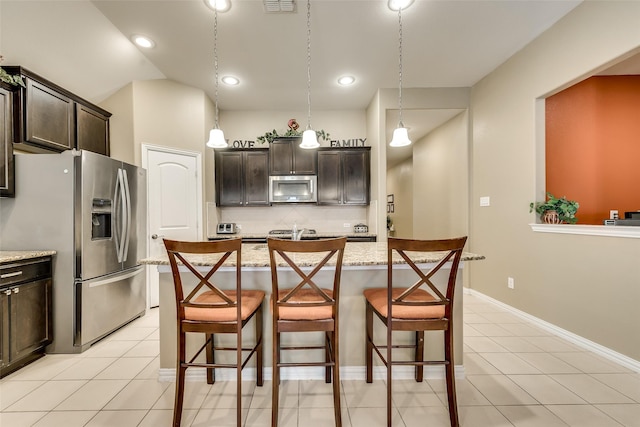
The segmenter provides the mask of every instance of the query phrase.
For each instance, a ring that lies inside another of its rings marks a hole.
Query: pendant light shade
[[[309,149],[318,148],[320,145],[317,139],[317,136],[315,131],[310,129],[308,129],[303,132],[302,141],[300,145],[301,148]]]
[[[317,135],[311,126],[311,88],[310,90],[311,82],[311,29],[310,25],[311,11],[311,5],[310,0],[307,0],[307,92],[308,118],[307,127],[303,134],[302,141],[299,147],[306,149],[311,149],[318,148],[320,145],[317,139]]]
[[[218,100],[218,88],[219,84],[218,73],[217,38],[217,31],[218,27],[217,23],[218,13],[218,8],[213,8],[214,14],[214,58],[215,80],[215,90],[214,94],[215,112],[215,123],[214,128],[210,130],[209,139],[205,146],[212,148],[226,148],[228,145],[225,139],[223,131],[219,129],[218,120],[219,115]]]
[[[392,140],[389,145],[392,147],[401,147],[406,146],[412,144],[408,136],[408,132],[407,128],[403,127],[401,122],[398,128],[394,129]]]
[[[207,141],[206,146],[212,148],[224,148],[228,146],[224,136],[223,130],[216,128],[210,130],[209,136],[209,140]]]
[[[389,144],[392,147],[403,147],[411,144],[411,141],[408,136],[408,129],[403,125],[402,118],[402,6],[399,5],[398,9],[399,37],[399,110],[399,120],[397,128],[394,130],[392,140]],[[390,3],[389,2],[391,8],[391,1]]]

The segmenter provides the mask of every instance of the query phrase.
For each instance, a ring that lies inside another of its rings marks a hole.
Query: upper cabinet
[[[274,139],[270,146],[270,175],[315,175],[317,172],[317,150],[313,149],[304,149],[299,147],[301,141],[301,137],[282,137]]]
[[[215,150],[215,163],[216,205],[221,206],[269,206],[268,179],[269,153],[268,149],[252,149],[248,150],[236,149]]]
[[[13,94],[16,89],[13,86],[0,82],[0,197],[10,197],[14,196],[14,161],[12,141],[13,129],[13,117],[12,106]]]
[[[33,152],[41,152],[62,151],[70,149],[84,149],[109,156],[109,121],[110,113],[45,79],[21,67],[10,67],[2,67],[11,74],[20,74],[25,82],[27,88],[19,88],[14,99],[14,143],[18,144],[21,150]]]
[[[75,103],[76,113],[76,148],[108,155],[110,150],[109,125],[109,115],[105,115],[101,111],[86,105]]]
[[[370,147],[357,147],[359,148],[319,149],[317,154],[318,176],[318,205],[368,205],[370,201]]]

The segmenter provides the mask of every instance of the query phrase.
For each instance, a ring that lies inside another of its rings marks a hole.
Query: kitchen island
[[[341,284],[340,307],[340,336],[341,370],[345,379],[364,379],[365,365],[365,303],[362,293],[365,288],[386,286],[387,242],[372,243],[347,243],[344,254]],[[171,381],[175,379],[176,333],[176,313],[173,283],[168,259],[165,253],[162,257],[141,260],[143,264],[156,265],[160,274],[159,308],[160,312],[160,379]],[[271,371],[271,326],[270,311],[267,306],[271,293],[271,282],[268,250],[266,244],[244,243],[242,247],[242,288],[263,290],[266,294],[265,302],[264,341],[264,360],[267,378]],[[466,261],[485,259],[482,255],[464,252],[459,267],[454,303],[455,335],[455,360],[458,374],[463,376],[462,309],[462,272]],[[441,331],[425,333],[426,357],[441,357],[442,347]],[[291,368],[283,370],[283,378],[323,378],[323,368]],[[234,270],[224,267],[214,277],[215,283],[223,288],[226,281],[233,284]],[[193,256],[188,259],[205,270],[217,261],[216,256]],[[442,258],[443,252],[420,253],[419,264],[434,264]],[[446,286],[446,265],[433,281],[438,286]],[[409,333],[396,333],[393,342],[409,342],[414,336]],[[183,277],[183,285],[192,288],[197,282],[190,273],[186,272]],[[384,339],[381,325],[376,325],[374,331],[377,343]],[[318,339],[320,335],[309,333],[296,336],[296,340]],[[438,368],[427,367],[425,375],[444,375]],[[415,273],[407,267],[401,274],[407,274],[411,283],[415,283]],[[195,334],[188,346],[194,349],[201,338]],[[233,378],[231,370],[220,370],[221,378]],[[244,335],[248,338],[253,337],[253,321]],[[291,334],[285,334],[282,344],[287,345]],[[300,255],[301,266],[305,264],[305,258],[314,255]],[[399,256],[393,263],[405,264]],[[244,374],[246,378],[256,374],[251,371]],[[235,264],[235,260],[226,264],[232,268]],[[413,367],[407,370],[407,376],[413,372]]]

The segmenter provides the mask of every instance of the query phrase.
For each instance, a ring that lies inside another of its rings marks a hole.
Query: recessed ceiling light
[[[338,79],[338,83],[343,86],[348,86],[354,83],[355,81],[355,77],[351,76],[343,76]]]
[[[221,80],[222,82],[228,85],[235,86],[233,85],[237,85],[240,83],[239,79],[233,76],[225,76],[221,78]]]
[[[405,9],[409,7],[414,1],[415,0],[388,0],[388,6],[391,10],[396,11],[400,9],[404,10]]]
[[[133,35],[131,38],[134,43],[138,46],[144,48],[151,48],[155,47],[155,42],[151,39],[145,36],[139,35]]]
[[[205,5],[211,9],[216,11],[216,8],[218,12],[227,12],[231,7],[231,0],[204,0]]]

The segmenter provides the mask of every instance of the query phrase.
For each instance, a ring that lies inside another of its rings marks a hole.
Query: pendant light
[[[226,148],[228,145],[225,139],[223,131],[219,129],[218,120],[219,116],[218,101],[218,66],[217,43],[218,10],[214,7],[214,58],[215,80],[215,90],[214,94],[215,110],[215,127],[209,131],[209,139],[205,146],[212,148]]]
[[[311,28],[310,24],[311,12],[311,4],[310,0],[307,0],[307,94],[308,114],[307,129],[303,132],[302,141],[300,145],[301,148],[310,149],[316,148],[320,146],[319,142],[318,142],[316,133],[311,126],[311,85]]]
[[[392,140],[389,145],[392,147],[402,147],[412,144],[408,136],[408,130],[404,126],[402,119],[402,12],[402,7],[398,7],[399,33],[399,120],[398,127],[394,130]]]

